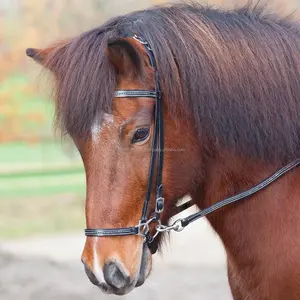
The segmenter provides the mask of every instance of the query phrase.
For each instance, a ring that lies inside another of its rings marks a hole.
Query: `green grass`
[[[4,144],[0,145],[0,196],[7,197],[32,196],[58,194],[64,192],[81,192],[85,190],[85,182],[84,169],[82,163],[76,150],[72,149],[73,153],[73,157],[67,156],[60,143],[53,143],[50,142],[31,145],[24,143],[18,143]]]
[[[76,174],[60,174],[54,177],[46,174],[41,177],[33,176],[19,177],[15,177],[1,178],[0,187],[0,191],[1,197],[10,197],[35,196],[41,196],[58,194],[64,192],[74,192],[72,193],[83,192],[85,189],[85,179],[84,174],[80,173]]]
[[[29,237],[46,234],[77,230],[81,230],[85,227],[84,210],[84,194],[82,193],[77,194],[71,193],[60,193],[60,194],[47,197],[36,196],[34,197],[21,197],[12,199],[10,198],[2,198],[0,202],[0,239],[11,239]]]
[[[7,172],[0,173],[0,179],[6,180],[19,179],[25,179],[34,177],[39,178],[41,179],[45,177],[49,177],[50,181],[54,176],[57,177],[63,175],[68,175],[77,174],[82,172],[85,170],[80,166],[76,167],[75,165],[73,168],[56,168],[37,170],[36,169],[30,170],[21,171]]]
[[[53,108],[50,103],[39,96],[31,93],[26,90],[30,84],[30,78],[24,75],[15,75],[7,78],[0,86],[0,97],[9,95],[9,101],[5,104],[7,109],[17,114],[21,121],[21,131],[28,136],[48,136],[48,140],[35,143],[16,142],[0,144],[0,238],[15,238],[80,229],[84,228],[85,174],[79,154],[71,143],[62,143],[51,138],[53,135],[51,127],[53,115]],[[42,115],[45,119],[42,123],[26,117],[30,114]],[[0,125],[8,116],[0,112]]]
[[[0,94],[8,94],[12,102],[8,103],[11,105],[18,108],[18,111],[22,114],[36,112],[44,114],[45,113],[50,120],[53,116],[53,106],[51,102],[46,100],[46,98],[39,94],[35,93],[29,93],[28,90],[31,86],[38,84],[38,82],[32,82],[31,78],[25,74],[13,74],[1,82],[0,89]]]
[[[72,146],[70,150],[66,150],[65,145],[58,142],[50,141],[46,141],[38,143],[31,144],[24,142],[19,142],[0,144],[0,164],[4,164],[37,163],[37,162],[46,164],[52,162],[61,162],[63,163],[75,161],[80,161],[79,155],[76,149]]]
[[[0,146],[0,238],[4,239],[26,237],[44,234],[75,230],[84,228],[85,173],[81,161],[75,158],[69,159],[61,148],[60,144],[47,143],[30,146],[26,146],[26,144],[6,144]]]
[[[54,104],[46,98],[45,93],[43,96],[35,91],[33,88],[37,86],[37,82],[33,82],[31,78],[25,74],[13,74],[0,82],[0,103],[4,101],[4,105],[0,111],[0,126],[6,126],[9,133],[10,131],[9,125],[13,117],[14,126],[17,126],[20,134],[32,136],[41,135],[51,135],[52,120],[54,115]],[[11,120],[8,123],[7,120]]]
[[[59,146],[51,144],[47,145],[36,145],[33,147],[26,147],[26,145],[10,144],[0,146],[0,174],[0,238],[4,239],[26,237],[44,234],[75,230],[84,228],[85,173],[80,161],[75,159],[74,160],[67,157]],[[14,169],[9,168],[10,164],[14,166]],[[46,154],[47,159],[41,159]]]
[[[0,146],[0,238],[15,238],[80,229],[84,228],[85,173],[81,163],[79,159],[71,159],[66,156],[58,144],[50,144],[37,145],[29,147],[24,144],[8,144]],[[9,168],[10,164],[14,166],[15,169]],[[43,160],[44,154],[47,159]]]

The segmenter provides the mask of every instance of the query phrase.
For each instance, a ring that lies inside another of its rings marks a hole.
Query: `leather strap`
[[[225,199],[207,208],[182,219],[180,219],[182,227],[185,227],[191,223],[217,210],[225,206],[243,199],[252,195],[265,188],[288,172],[300,165],[300,159],[298,159],[285,166],[263,181],[250,189],[238,194],[231,197]]]
[[[133,38],[144,45],[148,56],[150,65],[152,66],[155,72],[155,90],[119,90],[114,92],[114,97],[119,98],[141,98],[143,97],[156,99],[154,119],[154,130],[151,155],[147,189],[139,225],[133,227],[100,229],[102,228],[92,229],[86,229],[85,232],[86,236],[113,236],[134,235],[138,234],[144,236],[148,245],[153,241],[154,237],[150,235],[149,228],[149,224],[160,220],[160,215],[164,207],[163,190],[162,181],[164,142],[164,123],[163,118],[162,95],[159,81],[159,77],[156,68],[156,61],[152,50],[147,41],[140,37],[134,35]],[[158,156],[157,169],[156,192],[155,217],[148,220],[148,209],[152,192],[152,188],[155,171],[156,160],[156,156]]]
[[[154,100],[157,96],[157,94],[155,90],[152,91],[148,90],[119,90],[114,92],[114,97],[119,98],[140,98],[144,97],[149,98],[154,98]]]
[[[104,236],[120,236],[133,235],[137,235],[139,232],[139,228],[137,227],[126,227],[124,228],[115,228],[97,229],[85,229],[85,235],[88,236],[95,236],[99,237]]]

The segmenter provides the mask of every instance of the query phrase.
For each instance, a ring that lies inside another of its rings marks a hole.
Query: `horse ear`
[[[116,69],[117,73],[122,75],[130,73],[138,73],[142,68],[142,56],[138,48],[132,39],[126,38],[118,38],[108,41],[107,53],[108,58],[113,65]]]
[[[48,63],[51,56],[53,56],[54,52],[57,53],[63,54],[64,50],[70,41],[66,39],[67,40],[62,40],[55,43],[43,49],[31,48],[27,48],[26,51],[26,55],[31,58],[36,62],[47,68],[49,68]]]
[[[48,48],[44,49],[27,48],[26,51],[26,55],[31,58],[36,62],[42,65],[43,65],[47,58],[49,53],[50,52]]]

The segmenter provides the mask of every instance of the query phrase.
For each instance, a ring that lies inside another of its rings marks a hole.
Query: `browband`
[[[126,97],[131,98],[144,98],[142,97],[149,98],[157,98],[157,93],[155,90],[151,91],[147,90],[119,90],[114,92],[114,97],[117,98],[122,98]]]

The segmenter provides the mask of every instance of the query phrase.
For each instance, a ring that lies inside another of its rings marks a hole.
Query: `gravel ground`
[[[1,252],[0,255],[0,300],[96,300],[115,299],[138,300],[159,299],[163,300],[172,299],[195,299],[214,300],[218,299],[227,300],[231,299],[226,279],[226,273],[223,267],[211,266],[198,266],[169,265],[164,267],[160,265],[154,270],[154,274],[149,278],[148,283],[129,294],[123,297],[115,296],[108,296],[103,294],[88,281],[81,266],[76,262],[55,262],[44,258],[28,257],[18,258],[13,255]]]
[[[226,257],[219,239],[205,220],[201,220],[186,228],[183,232],[171,234],[171,241],[164,248],[163,255],[155,255],[152,273],[144,285],[136,289],[126,296],[106,296],[96,287],[91,284],[85,274],[80,259],[85,239],[83,232],[63,233],[58,235],[21,239],[11,241],[5,240],[0,241],[0,300],[112,300],[116,299],[133,300],[188,300],[192,299],[211,300],[232,300],[227,280],[226,269]],[[192,208],[185,213],[193,213]]]

